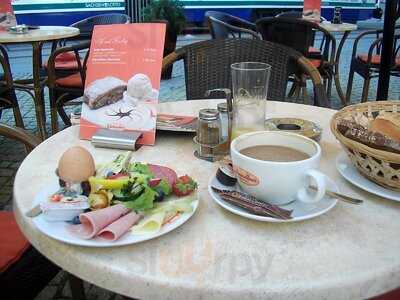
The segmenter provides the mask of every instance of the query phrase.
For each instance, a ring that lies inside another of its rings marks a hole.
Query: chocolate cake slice
[[[97,109],[104,106],[117,102],[123,98],[123,93],[127,88],[127,83],[120,79],[112,76],[108,76],[101,79],[96,80],[91,83],[86,87],[83,98],[85,103],[92,109]]]

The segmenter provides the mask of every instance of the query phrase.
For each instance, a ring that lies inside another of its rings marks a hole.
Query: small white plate
[[[168,233],[185,223],[195,212],[198,206],[199,201],[198,199],[192,203],[193,211],[189,213],[184,213],[174,222],[163,225],[159,231],[155,233],[143,235],[134,235],[129,232],[124,235],[116,241],[110,241],[97,237],[89,240],[81,239],[72,235],[67,229],[69,223],[65,222],[49,222],[44,219],[43,214],[41,214],[33,218],[33,221],[39,230],[46,235],[52,238],[65,243],[74,245],[92,247],[113,247],[133,244],[149,240]],[[44,199],[54,193],[58,190],[58,185],[54,184],[47,186],[36,195],[34,201],[34,205],[38,204]]]
[[[400,201],[400,193],[383,187],[369,180],[365,177],[361,175],[358,171],[356,167],[355,168],[345,152],[341,152],[338,156],[336,160],[336,167],[340,174],[347,180],[351,183],[360,188],[371,193],[391,200]]]
[[[208,185],[208,191],[215,202],[232,213],[251,219],[259,221],[280,223],[285,222],[293,222],[305,220],[313,218],[323,214],[327,212],[335,206],[338,200],[337,199],[326,196],[320,201],[312,204],[308,204],[298,201],[293,202],[279,207],[290,210],[293,210],[292,215],[292,219],[284,220],[265,216],[261,216],[253,214],[240,207],[234,205],[225,201],[215,192],[210,188],[213,186],[220,189],[231,190],[241,190],[238,184],[233,187],[226,186],[220,183],[214,175],[211,179]],[[337,185],[330,179],[327,177],[327,187],[330,191],[339,192]]]

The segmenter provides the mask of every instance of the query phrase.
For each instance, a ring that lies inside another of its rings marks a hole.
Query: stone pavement
[[[12,192],[13,180],[16,172],[25,155],[23,146],[7,139],[0,137],[0,210],[12,210]],[[183,62],[175,63],[172,79],[162,81],[160,91],[160,101],[173,101],[185,99],[185,85],[183,67]],[[30,59],[31,51],[28,45],[17,45],[8,48],[13,73],[15,78],[28,78],[31,73],[31,63]],[[65,283],[66,281],[64,272],[60,272],[58,276],[48,285],[36,299],[37,300],[53,299],[57,300],[66,299],[71,299],[69,287]],[[23,116],[26,128],[33,133],[37,133],[36,123],[33,102],[29,95],[23,92],[17,92],[18,99]],[[342,89],[346,89],[352,49],[354,38],[360,32],[354,32],[349,37],[343,49],[340,65]],[[87,283],[85,287],[88,299],[120,299],[123,298],[110,292]],[[363,82],[359,76],[355,74],[351,102],[356,103],[360,101]],[[400,100],[400,78],[396,78],[392,77],[390,85],[389,99]],[[178,47],[190,43],[210,38],[209,35],[185,35],[178,38]],[[1,122],[13,125],[14,123],[12,113],[9,109],[2,112]],[[372,80],[369,96],[370,101],[376,98],[377,80]],[[333,85],[332,102],[333,107],[340,108],[340,102],[335,88]],[[372,39],[365,39],[360,45],[360,49],[367,50]],[[45,58],[49,52],[49,48],[45,47],[44,54]],[[308,99],[302,99],[301,102],[308,103]],[[338,34],[336,39],[340,39],[340,34]],[[50,130],[49,123],[47,125],[49,132]],[[60,121],[60,126],[64,125]]]

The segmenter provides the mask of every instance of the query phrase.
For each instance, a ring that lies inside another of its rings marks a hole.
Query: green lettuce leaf
[[[159,183],[159,184],[154,187],[153,186],[153,190],[155,190],[157,192],[161,191],[165,196],[169,196],[171,194],[172,190],[172,188],[170,184],[164,179],[162,179]]]
[[[154,176],[154,175],[150,170],[150,169],[147,164],[137,163],[133,163],[129,165],[129,172],[132,173],[139,173],[145,175],[146,175],[150,178],[153,178]]]
[[[153,203],[157,193],[150,188],[146,186],[144,192],[141,193],[140,196],[133,200],[127,201],[123,203],[127,208],[137,211],[141,211],[153,208]]]

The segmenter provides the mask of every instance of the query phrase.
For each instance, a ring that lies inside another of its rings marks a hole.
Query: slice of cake
[[[127,89],[127,83],[119,78],[111,76],[108,76],[101,79],[96,80],[89,84],[86,88],[84,94],[84,102],[92,109],[97,109],[104,106],[114,103],[122,99],[124,91]]]

